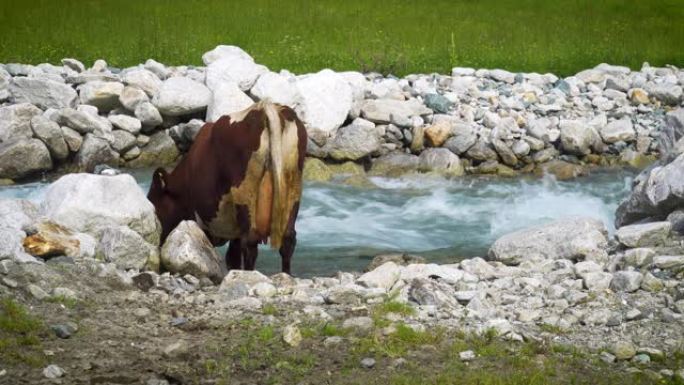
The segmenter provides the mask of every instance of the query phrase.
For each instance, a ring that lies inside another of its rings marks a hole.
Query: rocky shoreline
[[[237,46],[219,46],[203,55],[204,66],[166,66],[151,59],[139,66],[121,69],[111,67],[101,59],[88,68],[76,59],[64,59],[61,65],[0,64],[0,179],[21,180],[56,168],[91,172],[98,163],[118,167],[146,167],[172,163],[188,148],[203,123],[242,109],[263,98],[294,107],[309,132],[308,155],[334,163],[353,161],[382,173],[400,173],[406,170],[435,171],[457,176],[467,173],[514,175],[519,172],[551,172],[567,178],[582,174],[585,165],[622,163],[644,168],[660,151],[657,139],[661,132],[684,121],[682,90],[684,71],[672,66],[657,68],[645,64],[638,72],[625,67],[603,64],[562,79],[552,74],[513,73],[497,69],[454,68],[450,76],[437,74],[413,75],[400,78],[371,73],[321,71],[313,74],[295,75],[285,70],[276,73],[257,63]]]
[[[684,154],[675,154],[638,176],[632,194],[616,213],[620,226],[612,238],[600,221],[584,218],[570,218],[505,235],[493,244],[486,258],[471,258],[455,264],[436,265],[408,255],[379,255],[366,273],[342,272],[330,277],[294,278],[281,273],[269,277],[257,272],[233,271],[225,274],[218,254],[192,220],[183,222],[159,248],[159,227],[151,206],[130,175],[70,174],[51,184],[40,206],[24,200],[0,200],[0,295],[40,309],[55,302],[63,305],[57,318],[47,315],[56,338],[69,338],[84,327],[116,327],[81,306],[79,313],[69,308],[76,303],[96,303],[97,313],[108,314],[125,329],[130,323],[143,322],[151,335],[168,333],[169,328],[216,326],[227,319],[270,327],[285,346],[298,347],[312,323],[338,331],[318,339],[326,346],[354,344],[369,334],[375,338],[394,338],[395,333],[432,333],[436,330],[480,336],[486,335],[515,344],[539,346],[549,343],[573,347],[615,368],[646,376],[650,381],[681,381],[684,373],[681,361],[684,336]],[[94,352],[92,357],[48,356],[49,365],[44,372],[21,365],[8,367],[11,380],[20,374],[59,381],[65,374],[68,382],[101,374],[100,366],[115,370]],[[147,343],[142,351],[157,359],[182,358],[206,342],[190,342],[188,332],[173,339]],[[373,368],[376,359],[392,357],[376,352],[364,358],[359,367]],[[464,349],[461,361],[479,360],[480,352]],[[678,141],[684,132],[681,128],[672,134]],[[60,361],[69,362],[70,367],[60,367]]]

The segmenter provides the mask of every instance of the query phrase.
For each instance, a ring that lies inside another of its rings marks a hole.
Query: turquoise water
[[[328,275],[340,270],[362,270],[376,254],[384,252],[408,252],[423,255],[429,260],[439,262],[456,261],[464,257],[484,256],[492,242],[502,234],[573,215],[589,216],[602,220],[612,232],[614,212],[619,202],[627,195],[634,174],[630,172],[610,170],[571,181],[558,182],[550,178],[524,178],[514,179],[471,177],[450,180],[432,176],[418,176],[399,178],[371,178],[378,188],[360,188],[334,183],[306,183],[297,225],[298,244],[293,261],[293,274],[301,276]],[[0,187],[0,198],[21,197],[39,202],[47,184],[39,182],[14,186]],[[257,261],[257,268],[266,273],[278,272],[280,268],[280,256],[263,246]],[[149,185],[150,171],[138,171],[133,174],[146,192]]]

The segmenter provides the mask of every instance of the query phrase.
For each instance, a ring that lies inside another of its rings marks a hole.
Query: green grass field
[[[115,66],[130,66],[152,57],[167,64],[201,64],[201,54],[219,44],[233,44],[244,48],[258,61],[275,70],[283,68],[299,73],[323,69],[377,71],[397,74],[438,72],[447,74],[454,65],[481,68],[504,68],[512,71],[547,72],[568,75],[603,62],[627,65],[638,70],[644,60],[654,65],[672,64],[684,67],[684,0],[434,0],[428,1],[410,0],[263,0],[241,1],[218,0],[0,0],[0,62],[57,62],[64,57],[74,57],[88,63],[102,57]]]

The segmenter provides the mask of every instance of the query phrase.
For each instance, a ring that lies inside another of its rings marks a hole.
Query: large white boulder
[[[585,155],[590,153],[593,146],[598,138],[598,134],[593,127],[583,122],[576,120],[563,120],[559,123],[561,143],[563,148],[566,152],[577,155]]]
[[[250,90],[260,75],[268,72],[267,67],[255,63],[251,57],[247,58],[241,55],[225,55],[208,65],[206,72],[206,86],[213,91],[222,84],[226,82],[235,82],[242,91],[246,91]]]
[[[158,92],[153,99],[152,102],[163,115],[172,116],[180,116],[200,111],[206,108],[212,99],[212,93],[205,85],[185,77],[172,77],[163,82]]]
[[[333,140],[329,142],[328,147],[329,153],[332,158],[338,160],[357,160],[367,156],[380,150],[382,142],[378,131],[373,123],[357,117],[350,125],[340,128],[337,132]]]
[[[135,67],[124,71],[121,77],[122,81],[127,85],[136,87],[144,91],[149,97],[153,97],[158,91],[162,84],[162,82],[157,75],[150,71],[141,67]]]
[[[606,229],[601,221],[591,218],[570,218],[556,221],[551,223],[522,230],[505,235],[495,241],[488,253],[490,259],[510,265],[517,265],[524,261],[535,261],[551,259],[566,259],[578,261],[585,260],[593,261],[602,264],[606,262],[608,242]]]
[[[296,110],[299,117],[305,124],[307,128],[329,133],[333,132],[343,124],[352,108],[353,94],[351,86],[341,75],[327,69],[314,74],[300,76],[296,83],[298,94]]]
[[[182,221],[169,235],[164,244],[161,250],[161,263],[163,268],[171,273],[186,274],[190,274],[198,278],[207,277],[217,283],[221,282],[223,276],[219,260],[219,256],[215,249],[204,233],[194,221]]]
[[[623,118],[609,123],[605,126],[600,129],[600,134],[603,139],[605,143],[615,143],[619,141],[627,142],[636,139],[636,134],[633,127],[631,120],[628,118]]]
[[[239,47],[235,46],[223,45],[219,45],[212,50],[207,52],[203,54],[202,59],[205,65],[209,65],[218,60],[226,57],[231,58],[238,58],[253,61],[252,57]]]
[[[297,98],[296,79],[294,76],[290,76],[280,73],[268,72],[261,75],[257,80],[250,92],[254,96],[260,100],[264,100],[268,99],[272,102],[293,107],[295,106]]]
[[[115,263],[119,268],[140,270],[147,268],[154,270],[158,270],[159,266],[159,248],[147,242],[136,232],[125,226],[113,226],[103,230],[97,249],[97,255],[105,261]]]
[[[148,242],[154,245],[158,245],[161,227],[157,219],[154,206],[147,199],[143,191],[132,176],[125,174],[114,176],[106,176],[78,173],[63,176],[49,186],[41,206],[42,213],[46,218],[73,230],[90,234],[98,240],[105,229],[117,225],[126,226],[139,234]]]
[[[214,89],[212,99],[208,107],[206,117],[206,122],[213,122],[217,120],[222,116],[246,109],[254,103],[252,99],[240,89],[236,83],[232,81],[228,81],[223,83]]]

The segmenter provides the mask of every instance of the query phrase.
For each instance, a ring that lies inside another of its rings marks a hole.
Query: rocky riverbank
[[[436,171],[458,176],[467,172],[508,175],[536,170],[571,177],[581,175],[584,165],[623,163],[643,168],[660,151],[656,139],[663,130],[684,120],[682,89],[684,71],[671,66],[656,69],[645,64],[639,71],[603,64],[563,79],[551,74],[513,73],[502,70],[454,68],[451,75],[411,75],[401,79],[372,73],[322,71],[314,74],[295,75],[285,70],[276,73],[259,64],[237,46],[219,46],[203,55],[204,67],[166,66],[153,60],[132,68],[113,68],[101,59],[88,68],[76,59],[64,59],[60,65],[0,64],[0,178],[20,180],[53,169],[92,171],[97,164],[140,167],[172,163],[189,146],[202,125],[222,115],[244,109],[257,100],[267,99],[294,107],[309,132],[308,155],[332,162],[356,161],[381,173],[398,173],[407,170]]]
[[[263,383],[297,378],[306,383],[349,383],[354,376],[388,379],[420,373],[423,381],[437,371],[455,370],[471,377],[477,368],[509,371],[522,364],[552,383],[618,381],[649,383],[684,381],[684,239],[682,210],[684,206],[684,155],[674,152],[637,178],[633,192],[617,211],[619,229],[610,237],[603,224],[588,218],[570,218],[505,235],[492,245],[486,258],[475,258],[448,265],[429,264],[420,258],[402,255],[378,256],[366,272],[341,272],[333,276],[307,279],[240,271],[225,272],[218,255],[192,220],[183,222],[160,248],[159,228],[151,205],[130,175],[71,174],[52,183],[39,206],[24,200],[0,200],[0,293],[3,298],[2,355],[1,380],[10,383],[206,383]],[[684,125],[672,131],[669,143],[681,141]],[[43,322],[27,319],[19,304]],[[553,376],[541,369],[552,365],[558,372]],[[492,366],[498,359],[508,363],[503,367]]]

